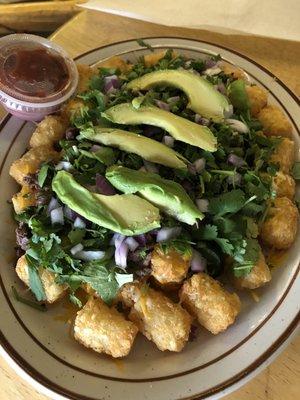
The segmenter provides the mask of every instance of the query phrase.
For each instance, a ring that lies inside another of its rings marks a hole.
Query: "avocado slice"
[[[217,147],[217,140],[209,128],[197,124],[169,112],[153,106],[143,106],[137,109],[135,109],[130,103],[123,103],[112,107],[105,111],[101,115],[112,122],[119,124],[126,124],[133,125],[146,124],[159,127],[167,131],[177,140],[184,142],[211,152],[216,151]]]
[[[152,203],[167,214],[182,222],[192,225],[196,223],[197,219],[203,219],[204,215],[199,210],[187,194],[180,184],[170,180],[163,179],[157,174],[133,170],[126,167],[114,165],[108,168],[106,172],[106,177],[114,187],[125,193],[138,193],[147,200]]]
[[[108,146],[116,147],[124,151],[137,154],[146,160],[172,168],[181,169],[187,169],[186,160],[178,153],[161,143],[154,140],[135,133],[113,128],[104,128],[95,126],[97,127],[81,130],[80,134],[87,139]]]
[[[248,95],[246,89],[246,85],[244,81],[244,80],[239,79],[234,81],[228,86],[228,95],[230,100],[232,104],[237,110],[241,111],[245,111],[249,110],[250,106],[250,103]]]
[[[127,88],[136,91],[148,89],[156,85],[172,86],[180,89],[185,93],[188,98],[189,102],[187,107],[204,117],[209,118],[217,122],[224,120],[224,112],[229,111],[229,103],[226,97],[216,90],[212,84],[202,77],[192,72],[184,70],[159,70],[144,75],[127,83]]]
[[[90,221],[115,232],[130,236],[144,233],[156,228],[160,227],[160,219],[159,210],[147,201],[135,195],[131,194],[107,196],[94,193],[89,191],[78,183],[70,173],[63,171],[59,171],[54,178],[52,182],[52,188],[62,202],[75,211]]]

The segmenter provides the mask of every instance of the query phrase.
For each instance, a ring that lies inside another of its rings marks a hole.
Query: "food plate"
[[[40,313],[15,301],[12,295],[11,286],[19,287],[13,267],[15,263],[14,244],[14,223],[10,216],[11,206],[7,202],[16,191],[16,187],[8,173],[11,163],[23,154],[35,125],[8,116],[2,121],[0,136],[0,188],[2,195],[0,201],[0,230],[1,290],[0,294],[1,336],[2,353],[16,371],[39,390],[56,400],[60,398],[90,400],[128,398],[132,400],[149,399],[165,400],[219,398],[237,388],[271,361],[284,346],[296,329],[299,318],[299,296],[300,284],[298,279],[300,234],[284,259],[281,268],[274,269],[272,284],[258,291],[260,300],[257,304],[248,294],[242,295],[243,311],[235,325],[216,337],[202,330],[196,340],[189,343],[182,353],[159,352],[153,345],[140,337],[129,357],[120,362],[88,351],[78,345],[68,333],[71,327],[69,322],[75,312],[65,303],[53,306],[47,313]],[[220,54],[223,59],[242,68],[246,71],[251,81],[266,88],[269,92],[269,103],[280,106],[292,123],[294,137],[298,153],[300,120],[299,101],[276,77],[249,59],[230,50],[204,42],[175,38],[154,38],[145,40],[156,49],[172,48],[192,57],[208,54]],[[134,62],[140,56],[149,52],[135,41],[127,41],[96,49],[77,58],[80,63],[93,64],[117,54]]]

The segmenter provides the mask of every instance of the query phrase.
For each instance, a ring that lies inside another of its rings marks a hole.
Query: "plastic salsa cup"
[[[52,42],[44,38],[35,35],[25,34],[11,34],[0,39],[0,101],[7,111],[23,120],[39,121],[43,119],[46,115],[51,114],[59,110],[64,102],[70,98],[75,92],[78,82],[78,73],[77,68],[74,62],[68,55],[63,48]]]

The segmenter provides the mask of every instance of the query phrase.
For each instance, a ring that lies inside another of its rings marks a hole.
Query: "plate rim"
[[[259,357],[242,371],[229,379],[206,391],[191,397],[187,397],[181,400],[202,399],[207,398],[229,388],[244,382],[250,376],[259,372],[259,368],[262,368],[267,365],[272,361],[272,356],[281,351],[291,338],[296,331],[297,326],[300,319],[300,313],[299,311],[290,324],[271,346]],[[32,367],[10,346],[9,342],[5,339],[0,330],[0,343],[3,350],[12,363],[16,363],[20,369],[34,381],[41,385],[54,394],[59,396],[67,394],[69,398],[74,399],[91,400],[95,400],[94,398],[82,396],[76,397],[79,394],[70,392],[66,389],[61,387],[50,381]],[[232,53],[250,62],[263,71],[268,75],[276,80],[279,85],[284,88],[287,93],[291,96],[298,106],[300,106],[300,99],[294,94],[292,90],[275,75],[266,68],[247,56],[233,49],[214,43],[202,40],[193,39],[177,36],[153,36],[141,38],[144,40],[155,39],[167,39],[184,40],[214,46]],[[120,41],[97,47],[79,55],[74,60],[76,61],[90,54],[115,45],[133,42],[136,42],[136,39],[132,39]],[[0,122],[0,128],[3,128],[12,116],[8,113]],[[33,377],[24,367],[24,363],[29,365],[29,370],[36,372]],[[54,386],[64,391],[52,391]],[[299,265],[294,275],[296,279],[299,271]],[[10,347],[10,351],[2,344],[5,343]],[[41,376],[42,380],[36,379],[36,375]],[[271,311],[267,318],[273,315]],[[172,379],[173,375],[165,378]],[[289,287],[294,283],[291,280]],[[191,369],[187,374],[194,372]],[[287,289],[285,295],[290,291]],[[282,296],[281,301],[286,297]],[[23,362],[18,362],[20,358]],[[50,383],[45,384],[45,380]],[[4,166],[5,158],[2,163]],[[15,353],[16,358],[12,355]],[[295,127],[299,127],[294,123]]]

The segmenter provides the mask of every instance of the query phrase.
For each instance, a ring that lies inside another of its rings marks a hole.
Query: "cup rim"
[[[78,71],[75,62],[61,46],[47,39],[37,35],[22,33],[18,33],[5,36],[0,39],[0,48],[14,42],[31,42],[39,44],[47,48],[56,51],[61,56],[62,56],[68,68],[70,75],[70,84],[63,96],[59,96],[59,91],[56,95],[57,97],[48,101],[32,101],[20,100],[12,95],[7,93],[5,90],[0,89],[0,101],[6,100],[5,104],[8,106],[8,102],[15,110],[18,107],[37,108],[42,109],[51,107],[62,103],[68,99],[73,94],[77,87],[78,83]]]

